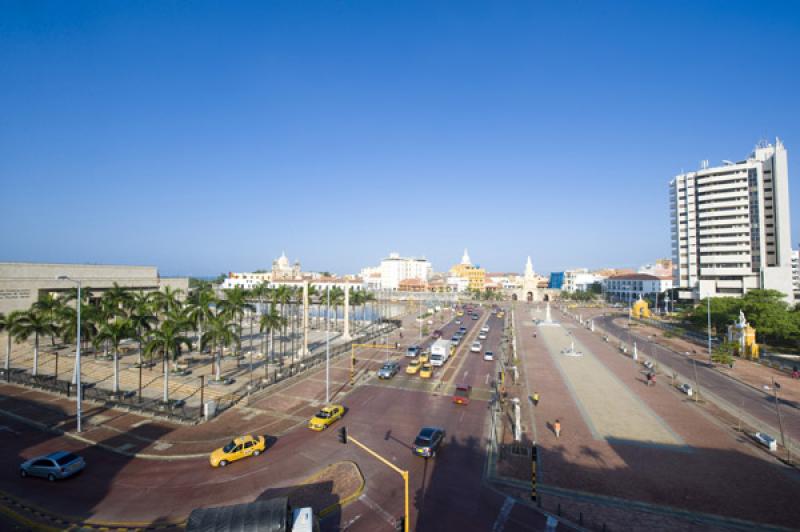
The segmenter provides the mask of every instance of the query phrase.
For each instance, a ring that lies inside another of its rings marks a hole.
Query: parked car
[[[486,361],[492,361],[494,360],[494,356],[492,351],[485,351],[484,354],[483,359]]]
[[[223,447],[217,449],[212,452],[209,458],[210,465],[213,467],[224,467],[230,463],[250,456],[257,456],[266,450],[266,444],[264,436],[245,435],[235,438]]]
[[[24,462],[20,466],[20,477],[34,476],[48,479],[50,481],[54,481],[58,479],[64,479],[76,474],[85,468],[85,462],[83,458],[75,454],[65,451],[59,451],[33,458]]]
[[[418,356],[421,350],[420,346],[414,345],[413,345],[408,347],[406,352],[406,356],[410,357],[414,357]]]
[[[399,372],[400,367],[398,362],[393,361],[384,363],[382,367],[378,370],[377,374],[379,379],[390,379]]]
[[[473,352],[480,353],[482,347],[480,342],[476,341],[471,344],[470,351]]]
[[[693,390],[690,384],[686,383],[683,384],[679,386],[679,390],[687,395],[687,396],[692,397],[693,395]]]
[[[425,457],[434,457],[439,450],[445,438],[445,429],[437,427],[423,427],[420,431],[413,444],[413,454]]]
[[[453,398],[453,402],[456,404],[460,404],[465,405],[469,404],[471,391],[472,387],[466,384],[460,384],[456,386]]]
[[[341,405],[334,404],[323,407],[313,418],[309,419],[308,428],[312,430],[319,431],[325,430],[329,426],[339,419],[344,415],[344,407]]]

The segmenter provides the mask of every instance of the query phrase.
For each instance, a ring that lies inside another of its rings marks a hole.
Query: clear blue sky
[[[306,269],[354,272],[395,250],[408,255],[426,255],[440,271],[457,262],[467,246],[474,261],[493,271],[522,270],[527,254],[541,273],[570,267],[635,266],[669,254],[668,181],[682,169],[696,169],[700,160],[743,159],[759,139],[781,136],[789,151],[790,176],[800,171],[800,2],[448,2],[373,1],[269,2],[24,2],[0,2],[0,217],[0,260],[153,264],[166,274],[203,274],[268,267],[283,249]],[[800,188],[791,180],[794,235],[800,237]]]

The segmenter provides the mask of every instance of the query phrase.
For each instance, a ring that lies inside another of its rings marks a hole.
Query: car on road
[[[462,324],[462,320],[460,319],[456,319],[455,322],[456,325],[460,325]]]
[[[687,383],[685,383],[679,386],[679,390],[684,393],[689,397],[693,397],[693,390],[691,385]]]
[[[426,362],[426,363],[421,364],[420,371],[419,369],[419,374],[420,378],[430,378],[432,377],[433,369],[432,365]]]
[[[413,345],[408,347],[406,352],[406,356],[410,357],[414,357],[418,356],[421,351],[420,347],[416,345]]]
[[[377,375],[379,379],[390,379],[399,372],[400,366],[398,362],[391,361],[384,363],[382,367],[378,370]]]
[[[461,335],[456,334],[452,336],[451,341],[456,346],[460,344],[462,337]]]
[[[316,415],[309,420],[308,428],[312,430],[319,431],[325,430],[325,429],[343,416],[345,411],[343,405],[332,404],[322,408]]]
[[[479,318],[478,314],[473,314],[472,317],[473,320],[478,320]]]
[[[417,359],[413,359],[408,362],[405,372],[411,375],[417,374],[421,366],[421,362]]]
[[[33,458],[24,462],[20,466],[20,476],[23,477],[33,476],[47,479],[52,482],[58,479],[64,479],[76,474],[85,468],[86,463],[83,458],[73,453],[66,451],[57,451],[49,454]]]
[[[464,334],[465,334],[467,330],[466,327],[463,326],[459,328],[458,332],[463,335]]]
[[[443,332],[440,328],[439,330],[435,330],[432,335],[432,336],[434,339],[438,339],[442,337],[443,336]]]
[[[424,457],[434,457],[442,445],[446,434],[444,429],[439,427],[423,427],[416,438],[413,445],[413,454]]]
[[[497,316],[499,318],[503,318],[504,316],[504,311],[498,311]]]
[[[478,339],[481,340],[485,340],[487,339],[487,335],[485,332],[481,332],[480,334],[479,332]]]
[[[235,438],[223,447],[217,449],[212,452],[209,458],[210,465],[213,467],[226,467],[229,463],[251,456],[257,456],[266,450],[266,442],[264,436],[245,435]]]
[[[453,398],[453,402],[456,404],[460,404],[465,405],[469,404],[472,387],[466,384],[460,384],[456,386]]]
[[[494,359],[494,355],[492,351],[485,351],[484,354],[483,359],[486,361],[493,361]]]
[[[456,315],[460,317],[463,316],[464,316],[464,312],[460,310],[456,312]],[[458,319],[457,322],[458,324]]]
[[[474,341],[471,345],[470,347],[470,351],[473,352],[479,353],[480,352],[482,347],[480,342],[478,341]]]
[[[428,350],[424,350],[426,351],[421,352],[418,358],[421,363],[427,363],[429,360],[430,353]]]
[[[484,325],[481,329],[480,328],[481,332],[487,333],[491,330],[490,329],[489,325]]]

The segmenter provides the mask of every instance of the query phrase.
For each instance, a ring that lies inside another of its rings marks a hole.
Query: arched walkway
[[[533,301],[533,292],[528,292],[526,298],[528,303]]]
[[[512,301],[517,301],[518,299],[518,298],[517,294],[512,294]]]
[[[544,296],[544,300],[545,302],[549,302],[550,301],[550,297],[549,294],[545,294]]]

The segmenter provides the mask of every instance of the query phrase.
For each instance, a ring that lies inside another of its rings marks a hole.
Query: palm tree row
[[[113,393],[120,393],[119,366],[120,348],[127,340],[134,340],[138,348],[138,366],[158,355],[162,357],[164,378],[164,402],[168,401],[169,362],[175,370],[182,354],[192,350],[193,340],[201,351],[210,351],[214,359],[214,379],[221,380],[223,349],[233,346],[237,357],[241,355],[244,317],[252,317],[260,302],[260,315],[257,319],[258,330],[261,335],[260,352],[275,364],[275,333],[280,331],[281,365],[290,341],[293,363],[303,295],[301,287],[278,286],[274,288],[262,285],[250,291],[238,288],[226,291],[223,298],[217,298],[210,285],[203,285],[184,299],[181,291],[167,287],[163,291],[146,293],[126,290],[115,283],[98,297],[93,297],[91,288],[84,288],[79,302],[76,289],[71,289],[57,295],[45,294],[26,311],[14,311],[6,315],[0,314],[0,331],[7,334],[4,369],[10,371],[13,341],[24,342],[33,337],[33,354],[32,373],[35,377],[39,372],[40,338],[49,336],[54,348],[58,337],[65,345],[76,342],[77,316],[76,306],[80,305],[82,347],[93,346],[96,357],[100,350],[113,361]],[[338,287],[330,288],[330,295],[309,284],[309,301],[317,306],[316,319],[319,328],[323,304],[327,327],[331,308],[334,312],[334,327],[338,322],[338,308],[344,304],[344,291]],[[366,304],[376,301],[374,295],[365,291],[351,291],[350,300],[354,309],[362,307],[361,320],[366,322]],[[251,319],[250,351],[252,356],[253,341],[252,328],[256,320]],[[73,384],[77,378],[73,370]]]

